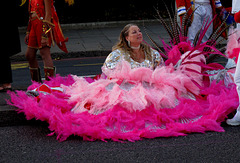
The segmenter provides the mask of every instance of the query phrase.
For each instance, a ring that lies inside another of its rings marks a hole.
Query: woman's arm
[[[49,22],[51,22],[51,16],[52,18],[51,9],[51,0],[44,0],[45,10],[45,18],[44,19]]]
[[[45,17],[43,23],[43,30],[41,43],[43,47],[47,46],[49,40],[48,39],[49,34],[48,33],[50,32],[51,28],[49,24],[51,24],[51,16],[52,18],[51,9],[51,0],[44,0],[45,13]]]
[[[108,69],[114,69],[116,67],[117,63],[119,63],[121,59],[121,52],[118,50],[114,50],[116,51],[111,52],[106,59],[103,66],[104,67]]]
[[[165,64],[165,63],[163,59],[159,53],[159,52],[155,50],[154,49],[152,53],[153,53],[152,57],[153,55],[153,69],[154,69],[159,66],[161,67],[166,65]]]

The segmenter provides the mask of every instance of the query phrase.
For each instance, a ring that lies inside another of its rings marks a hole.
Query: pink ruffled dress
[[[238,105],[238,97],[234,83],[230,84],[226,87],[222,82],[217,83],[213,82],[210,86],[205,86],[201,72],[202,69],[200,64],[186,64],[189,63],[205,63],[205,57],[202,55],[195,55],[198,51],[190,52],[186,52],[174,67],[173,64],[165,65],[163,60],[157,51],[151,50],[152,59],[147,58],[141,63],[132,60],[127,52],[117,49],[108,56],[102,68],[103,74],[99,79],[95,80],[88,78],[84,78],[71,75],[66,77],[62,77],[58,76],[50,81],[47,81],[42,85],[35,83],[27,89],[36,91],[40,94],[36,97],[27,96],[26,92],[20,91],[16,93],[11,93],[11,104],[19,108],[18,111],[24,113],[27,119],[35,118],[49,123],[49,129],[55,134],[59,140],[65,140],[71,135],[76,135],[81,136],[85,140],[93,141],[98,139],[105,141],[110,139],[116,141],[126,140],[133,141],[140,140],[143,138],[148,138],[178,136],[182,136],[190,133],[212,131],[222,132],[225,130],[221,127],[221,123]],[[41,92],[43,86],[45,91]]]

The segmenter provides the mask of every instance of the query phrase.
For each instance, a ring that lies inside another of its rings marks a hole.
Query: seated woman
[[[236,99],[237,95],[232,86],[226,87],[222,84],[213,83],[207,88],[203,83],[202,69],[201,67],[205,62],[205,57],[195,49],[187,52],[182,55],[177,65],[170,64],[166,67],[160,54],[143,43],[143,39],[142,34],[138,26],[131,24],[127,24],[120,34],[120,38],[119,42],[113,49],[107,58],[102,68],[104,75],[96,80],[74,76],[62,77],[58,76],[50,81],[47,81],[42,85],[35,83],[27,89],[34,97],[28,95],[21,90],[16,93],[11,93],[11,104],[19,108],[18,111],[25,113],[27,119],[35,118],[49,123],[49,129],[58,136],[57,138],[61,140],[65,140],[71,135],[77,135],[83,137],[83,139],[92,141],[97,139],[104,140],[111,139],[115,141],[124,140],[135,141],[144,138],[148,138],[178,136],[182,136],[192,132],[216,131],[220,132],[224,131],[220,124],[228,114],[232,112],[237,105]]]
[[[119,42],[113,47],[113,51],[109,54],[102,68],[103,73],[111,80],[99,80],[90,85],[84,79],[76,77],[75,78],[76,83],[70,87],[64,87],[66,94],[70,95],[69,102],[72,103],[76,103],[72,111],[76,113],[87,111],[92,114],[98,114],[112,108],[116,105],[120,105],[122,107],[128,106],[126,110],[133,111],[142,110],[152,104],[157,108],[171,108],[175,107],[180,97],[195,99],[195,95],[199,95],[199,88],[190,80],[193,80],[193,76],[198,76],[197,82],[201,81],[202,76],[194,73],[187,73],[192,76],[192,78],[183,73],[175,74],[177,80],[181,78],[181,82],[173,80],[171,82],[175,82],[173,86],[169,81],[166,85],[166,81],[157,79],[157,77],[162,78],[164,75],[171,76],[171,74],[165,72],[168,71],[173,70],[173,67],[169,68],[161,67],[164,66],[164,62],[159,53],[143,43],[143,39],[141,31],[137,25],[131,24],[127,24],[121,32]],[[204,59],[204,56],[199,56],[197,60]],[[197,69],[201,72],[198,65],[192,69]],[[154,69],[157,69],[154,74]],[[179,66],[182,68],[185,66]],[[87,91],[91,89],[92,91]],[[179,82],[179,84],[175,83]]]
[[[131,68],[144,67],[154,69],[158,66],[160,65],[160,66],[164,65],[164,62],[160,55],[157,51],[150,48],[150,47],[143,43],[143,37],[141,31],[137,25],[131,24],[129,24],[125,26],[121,32],[119,39],[119,42],[113,47],[113,51],[109,55],[106,60],[104,64],[104,69],[112,69],[116,67],[117,63],[118,63],[124,60],[130,63],[131,64]]]

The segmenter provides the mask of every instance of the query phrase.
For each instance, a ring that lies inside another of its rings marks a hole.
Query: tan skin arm
[[[45,10],[45,20],[49,21],[50,23],[51,21],[52,14],[51,11],[51,0],[44,0]]]
[[[51,9],[51,0],[44,0],[45,10],[45,18],[44,19],[49,22],[51,22],[51,16],[52,18]],[[47,45],[48,43],[48,39],[42,38],[41,43],[43,47]]]

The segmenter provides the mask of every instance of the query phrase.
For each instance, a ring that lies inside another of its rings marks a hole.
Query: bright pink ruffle
[[[19,108],[17,112],[23,112],[28,120],[35,118],[42,121],[47,121],[49,124],[49,129],[58,136],[56,138],[62,141],[67,139],[70,135],[77,135],[83,137],[84,140],[93,141],[98,139],[105,141],[109,139],[116,141],[126,140],[133,141],[140,140],[143,138],[168,137],[173,136],[182,136],[187,134],[196,132],[203,133],[207,131],[212,131],[223,132],[224,130],[221,126],[221,122],[223,122],[229,113],[233,112],[238,107],[238,97],[234,83],[227,88],[220,83],[213,83],[210,87],[206,88],[201,91],[202,96],[196,100],[186,99],[180,99],[179,104],[174,108],[155,109],[154,105],[151,105],[140,111],[130,111],[122,106],[116,105],[113,107],[100,114],[96,115],[91,114],[86,111],[75,115],[71,110],[75,104],[68,102],[69,96],[63,93],[55,92],[52,94],[46,95],[40,94],[40,100],[38,103],[37,98],[27,96],[24,91],[11,92],[11,100],[9,103]],[[73,76],[63,77],[58,76],[45,84],[51,86],[58,86],[62,85],[69,86],[75,82],[72,77]],[[28,89],[32,90],[40,85],[35,83],[28,88]],[[94,85],[94,81],[89,81]]]

